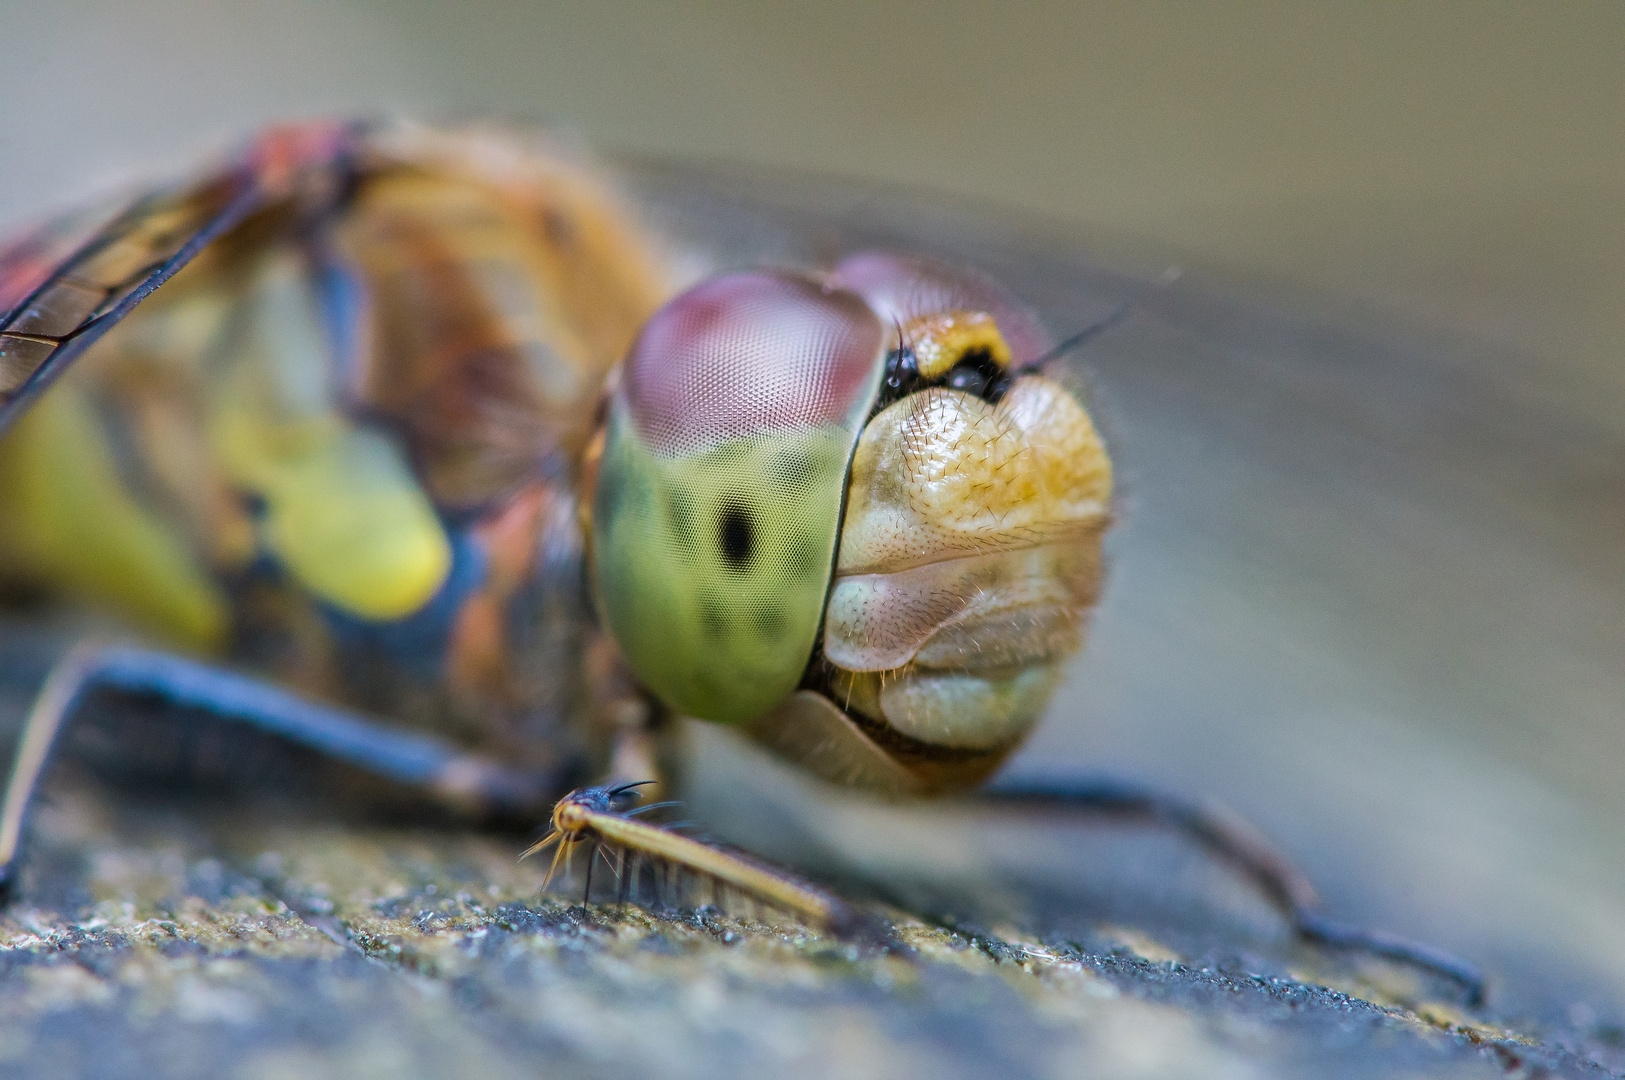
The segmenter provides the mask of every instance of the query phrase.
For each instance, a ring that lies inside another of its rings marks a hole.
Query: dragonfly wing
[[[272,129],[256,139],[244,153],[198,179],[147,193],[110,215],[92,210],[72,213],[0,249],[0,434],[88,347],[216,239],[257,211],[304,194],[339,188],[333,181],[347,168],[360,133],[356,127],[324,122]]]

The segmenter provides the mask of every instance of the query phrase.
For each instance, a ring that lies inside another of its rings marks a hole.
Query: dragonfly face
[[[989,773],[1037,720],[1053,692],[1060,663],[1081,645],[1082,620],[1096,598],[1111,486],[1110,464],[1087,411],[1038,367],[1051,344],[1036,320],[994,285],[965,273],[920,260],[873,253],[850,257],[826,276],[756,273],[715,278],[675,299],[651,320],[630,355],[612,399],[592,511],[593,580],[599,609],[640,679],[675,710],[704,719],[745,725],[759,738],[833,778],[902,790],[959,785]]]

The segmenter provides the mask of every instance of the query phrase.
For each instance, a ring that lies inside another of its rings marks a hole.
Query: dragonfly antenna
[[[1169,267],[1158,277],[1151,290],[1144,294],[1132,297],[1089,325],[1065,339],[1029,366],[1033,368],[1041,368],[1075,350],[1119,324],[1143,306],[1151,292],[1160,291],[1170,285],[1180,277],[1182,272],[1178,267]]]

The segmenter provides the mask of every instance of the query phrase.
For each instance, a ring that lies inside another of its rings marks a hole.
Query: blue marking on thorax
[[[405,618],[388,621],[368,620],[318,598],[315,602],[333,632],[340,650],[380,654],[427,681],[437,680],[443,673],[452,630],[457,616],[467,598],[485,582],[488,556],[463,525],[442,519],[452,548],[452,564],[444,584],[426,604]],[[359,375],[362,360],[360,353],[370,301],[365,279],[355,266],[335,252],[319,244],[312,254],[312,278],[330,344],[333,378],[341,398],[348,398]]]
[[[451,568],[439,591],[423,606],[405,618],[384,622],[364,619],[331,604],[317,601],[341,648],[358,648],[366,652],[382,652],[406,669],[431,680],[438,679],[443,672],[454,622],[465,601],[486,582],[487,554],[467,531],[448,531],[453,557]]]
[[[363,323],[368,300],[365,284],[357,269],[332,253],[324,252],[315,259],[312,276],[322,317],[329,338],[335,384],[342,389],[352,386],[358,374]]]

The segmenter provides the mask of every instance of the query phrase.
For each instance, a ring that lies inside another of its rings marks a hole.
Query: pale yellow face
[[[876,416],[864,430],[854,458],[834,579],[827,605],[823,645],[836,704],[922,744],[967,751],[995,751],[1017,743],[1036,721],[1051,697],[1061,663],[1081,646],[1085,616],[1095,601],[1101,576],[1100,538],[1108,522],[1112,479],[1109,459],[1087,411],[1063,386],[1041,375],[1023,375],[996,404],[960,391],[933,387],[900,399]]]

